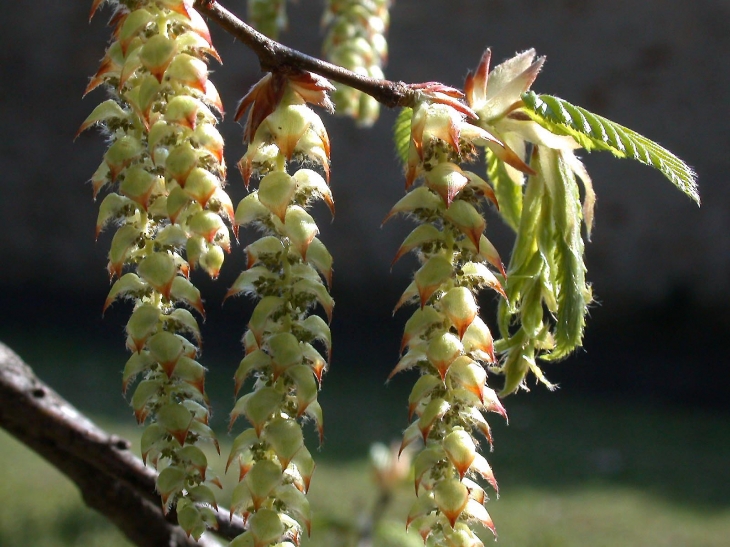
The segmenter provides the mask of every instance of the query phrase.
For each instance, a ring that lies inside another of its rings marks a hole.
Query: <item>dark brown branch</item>
[[[213,20],[222,28],[249,47],[258,57],[263,70],[273,72],[281,72],[305,70],[315,73],[328,79],[351,87],[368,94],[387,107],[412,106],[415,102],[418,93],[403,82],[395,82],[362,76],[338,66],[304,54],[270,39],[242,21],[215,0],[195,0],[194,5],[199,12]]]
[[[202,537],[199,543],[188,537],[177,524],[174,512],[164,516],[155,487],[156,474],[129,451],[129,442],[119,437],[107,434],[36,377],[31,369],[8,347],[0,342],[0,425],[69,477],[79,488],[86,503],[107,517],[133,542],[141,547],[192,547],[196,545],[211,547],[218,544]],[[226,510],[218,512],[219,533],[230,540],[244,530],[239,518],[230,523]]]

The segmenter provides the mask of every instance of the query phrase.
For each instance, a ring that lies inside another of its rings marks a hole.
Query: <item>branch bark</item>
[[[219,546],[218,542],[204,536],[198,543],[187,536],[177,524],[175,512],[164,515],[155,486],[156,472],[146,466],[129,451],[130,442],[115,435],[110,435],[97,426],[35,376],[32,370],[7,346],[0,342],[0,425],[66,475],[78,486],[87,505],[100,512],[116,525],[132,542],[141,547],[208,547]],[[219,534],[229,540],[244,531],[240,518],[230,521],[226,510],[221,508],[218,512]]]
[[[263,35],[241,20],[215,0],[194,0],[194,7],[202,14],[215,21],[218,25],[247,46],[258,56],[263,71],[284,73],[304,70],[315,73],[328,79],[351,87],[368,94],[384,105],[391,108],[398,107],[413,106],[419,93],[405,83],[363,76],[338,66],[307,55],[281,44]]]

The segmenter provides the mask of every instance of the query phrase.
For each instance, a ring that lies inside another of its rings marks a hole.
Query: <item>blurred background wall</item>
[[[563,392],[628,397],[674,404],[724,406],[730,376],[725,345],[730,332],[730,216],[728,96],[730,76],[730,2],[718,0],[610,0],[397,0],[393,8],[387,77],[408,82],[436,80],[458,87],[488,45],[497,61],[531,47],[548,60],[533,89],[567,99],[657,140],[696,168],[704,205],[699,209],[651,168],[601,155],[584,157],[598,192],[597,223],[586,258],[597,301],[591,310],[584,350],[566,362],[547,366],[547,377],[562,384]],[[106,9],[88,25],[88,1],[40,0],[4,3],[0,29],[0,336],[34,364],[69,363],[66,371],[55,369],[61,391],[79,392],[88,405],[105,405],[107,396],[85,387],[108,381],[116,387],[126,357],[122,334],[129,304],[116,304],[103,321],[99,313],[109,287],[105,269],[110,234],[93,239],[98,203],[92,202],[89,180],[104,154],[103,137],[91,130],[72,140],[78,126],[105,94],[99,89],[82,100],[81,95],[107,44]],[[403,192],[403,178],[393,152],[390,133],[395,113],[386,111],[374,129],[358,130],[348,119],[325,118],[332,142],[332,184],[338,214],[331,224],[325,207],[316,208],[323,239],[335,257],[334,379],[372,378],[380,384],[396,361],[404,311],[391,318],[391,308],[408,282],[415,259],[404,259],[390,272],[390,260],[412,225],[400,218],[380,227],[381,220]],[[240,299],[221,306],[222,296],[243,267],[242,250],[251,234],[243,234],[215,285],[196,272],[208,308],[203,362],[227,383],[241,356],[239,341],[252,306]],[[225,66],[212,66],[214,79],[229,113],[220,127],[226,136],[231,196],[235,204],[246,194],[234,165],[243,153],[240,126],[230,120],[238,100],[261,75],[254,55],[213,26],[214,41]],[[291,27],[281,41],[314,55],[319,54],[321,0],[301,0],[290,5]],[[487,233],[506,258],[513,241],[508,229],[494,216]],[[243,15],[245,2],[232,0],[225,5]],[[483,301],[487,322],[494,298]]]

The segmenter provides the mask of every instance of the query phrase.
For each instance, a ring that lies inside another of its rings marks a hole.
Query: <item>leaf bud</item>
[[[182,499],[177,506],[176,511],[178,523],[188,536],[192,535],[197,541],[206,530],[207,527],[201,516],[199,509],[192,503],[182,503]]]

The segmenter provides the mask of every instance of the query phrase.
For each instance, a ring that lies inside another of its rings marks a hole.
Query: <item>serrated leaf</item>
[[[503,219],[513,230],[517,231],[518,229],[522,212],[522,185],[517,184],[509,174],[505,163],[500,160],[492,151],[487,149],[486,151],[487,165],[487,174],[494,187],[495,194],[499,205],[499,212]]]
[[[405,165],[407,161],[410,143],[411,133],[411,124],[413,113],[412,108],[407,107],[400,110],[393,128],[393,135],[396,152],[401,162]]]
[[[572,171],[558,154],[543,153],[540,157],[542,172],[552,193],[552,221],[555,227],[554,250],[555,264],[550,267],[555,269],[555,277],[557,285],[557,312],[555,332],[556,347],[549,357],[552,359],[559,359],[566,356],[581,344],[587,309],[585,275],[586,268],[583,258],[584,243],[580,233],[581,219],[581,207],[577,184]]]
[[[538,95],[533,92],[527,92],[522,95],[527,114],[538,123],[553,133],[571,136],[588,151],[597,150],[609,151],[619,158],[630,158],[657,169],[663,174],[676,186],[699,205],[700,199],[696,182],[696,174],[691,167],[669,151],[658,144],[632,130],[578,106],[573,105],[562,99],[547,95]]]

